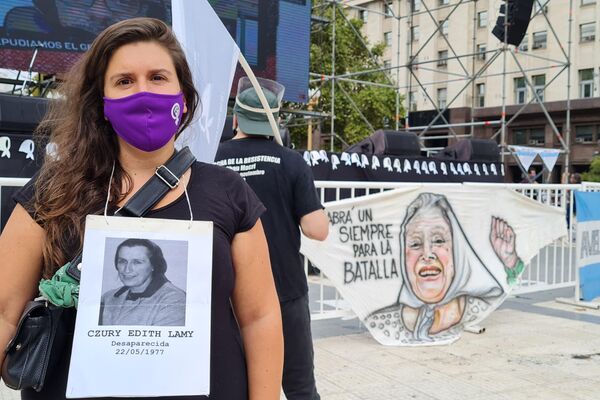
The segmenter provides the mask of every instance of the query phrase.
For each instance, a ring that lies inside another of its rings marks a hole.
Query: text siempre
[[[353,259],[344,262],[344,285],[360,281],[399,278],[397,261],[393,255],[391,241],[394,237],[391,231],[392,224],[373,223],[373,209],[352,209],[348,211],[330,211],[328,214],[332,227],[337,230],[340,242],[352,245]]]

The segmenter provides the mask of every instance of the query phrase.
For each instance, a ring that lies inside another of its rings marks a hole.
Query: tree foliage
[[[358,108],[374,129],[395,128],[396,94],[395,89],[338,80],[335,89],[335,132],[348,144],[356,143],[373,132],[357,110]],[[371,45],[361,32],[363,21],[356,19],[344,18],[346,12],[338,5],[335,21],[336,30],[335,35],[335,75],[378,69],[382,67],[381,58],[385,49],[385,43]],[[313,5],[314,14],[329,22],[313,24],[310,51],[310,72],[330,76],[332,72],[333,7],[330,2],[323,0],[314,0]],[[326,78],[309,86],[313,89],[320,89],[319,105],[315,109],[331,114],[332,84]],[[396,84],[384,73],[379,71],[360,75],[352,79],[385,84]],[[291,132],[295,142],[306,143],[306,127]],[[324,136],[331,132],[330,118],[323,120],[320,127]],[[402,97],[398,97],[400,116],[404,115],[402,104]],[[340,141],[336,139],[335,143],[338,150],[342,147]],[[363,41],[369,48],[365,47]]]
[[[600,182],[600,156],[595,156],[592,160],[590,167],[588,171],[582,174],[582,177],[583,181],[598,182]]]

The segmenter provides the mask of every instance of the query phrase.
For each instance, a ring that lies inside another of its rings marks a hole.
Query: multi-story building
[[[502,42],[491,33],[498,17],[501,0],[351,0],[342,2],[350,16],[364,20],[363,32],[370,43],[386,42],[387,47],[381,61],[382,66],[395,67],[390,72],[404,96],[410,126],[428,124],[434,114],[430,110],[449,108],[444,114],[450,124],[491,121],[488,125],[474,125],[450,129],[458,135],[471,134],[475,137],[501,139],[498,133],[504,104],[508,121],[525,105],[531,101],[507,127],[505,144],[563,148],[561,141],[568,144],[570,171],[586,170],[592,157],[600,152],[600,91],[600,38],[595,34],[600,8],[600,0],[536,0],[526,36],[519,47],[507,52],[502,52]],[[549,180],[557,182],[565,165],[564,153]],[[424,140],[425,147],[441,147],[448,143],[447,139]],[[520,173],[513,158],[507,157],[514,180],[520,180]],[[433,130],[427,133],[438,137],[452,132],[448,128]],[[570,123],[570,141],[566,136],[568,119]],[[570,83],[567,77],[570,60]],[[571,110],[568,118],[567,108]]]

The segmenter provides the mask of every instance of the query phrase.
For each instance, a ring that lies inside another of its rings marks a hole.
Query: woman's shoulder
[[[102,303],[105,304],[109,304],[121,301],[121,297],[126,293],[126,288],[122,286],[123,287],[116,288],[108,291],[103,294],[102,295]]]

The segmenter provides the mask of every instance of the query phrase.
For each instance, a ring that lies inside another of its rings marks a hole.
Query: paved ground
[[[375,342],[355,319],[318,321],[313,323],[315,342],[316,372],[319,390],[323,400],[465,400],[503,400],[538,399],[559,400],[600,399],[600,312],[556,303],[552,299],[558,296],[570,295],[570,291],[562,290],[509,299],[485,321],[486,332],[479,335],[465,333],[459,341],[449,346],[420,348],[383,347]],[[1,387],[0,400],[17,400],[17,394]]]

